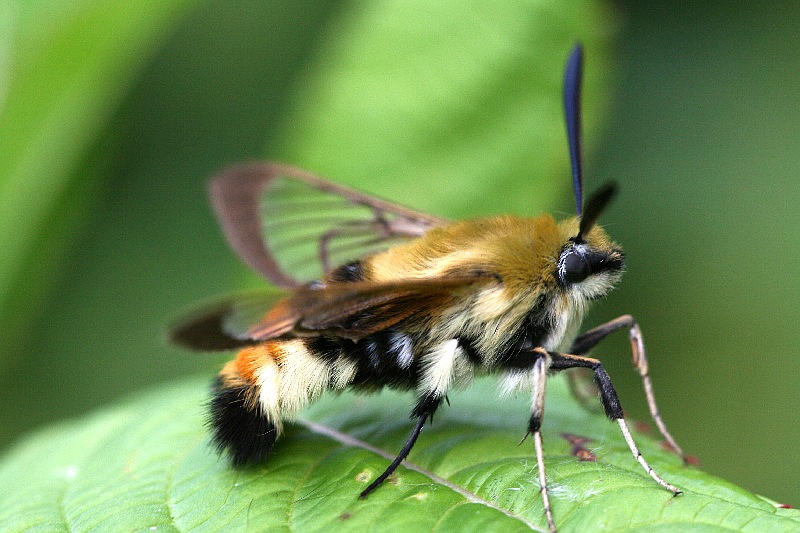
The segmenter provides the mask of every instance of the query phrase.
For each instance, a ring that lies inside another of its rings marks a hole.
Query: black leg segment
[[[667,428],[661,416],[656,402],[652,384],[649,374],[649,368],[643,338],[639,326],[631,315],[623,315],[617,318],[590,330],[581,335],[574,340],[570,350],[571,354],[584,355],[603,339],[610,334],[621,329],[628,329],[631,345],[632,363],[640,375],[651,415],[661,433],[672,448],[686,463],[686,456]]]
[[[599,360],[580,356],[550,352],[552,362],[550,368],[551,371],[558,371],[573,368],[590,368],[594,373],[594,377],[600,391],[601,400],[606,414],[609,419],[613,421],[623,418],[623,411],[617,394],[612,384],[609,376]]]
[[[360,493],[360,498],[365,498],[388,478],[398,467],[404,459],[408,456],[427,420],[433,416],[441,401],[441,397],[425,396],[419,400],[412,413],[412,417],[419,416],[416,425],[409,438],[397,456],[382,474],[375,479],[369,486]]]
[[[604,409],[608,418],[617,423],[634,458],[651,477],[660,485],[676,495],[682,493],[679,489],[663,480],[650,466],[641,454],[632,437],[625,421],[622,408],[615,390],[608,375],[598,360],[586,357],[568,354],[562,354],[550,352],[551,362],[550,370],[556,371],[579,367],[592,369],[599,388]]]
[[[580,355],[584,355],[606,337],[614,332],[624,328],[631,328],[635,323],[631,315],[623,315],[613,320],[598,326],[585,332],[576,338],[573,342],[570,349],[570,354]]]

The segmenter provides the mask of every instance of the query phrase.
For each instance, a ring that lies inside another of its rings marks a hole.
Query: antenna
[[[576,243],[584,242],[584,238],[595,224],[601,214],[616,194],[617,190],[617,186],[615,182],[610,182],[605,184],[597,191],[591,195],[587,203],[586,208],[580,219],[579,231],[576,237],[570,239]]]
[[[564,102],[564,109],[571,166],[576,207],[576,214],[580,216],[582,212],[583,200],[581,137],[581,104],[580,100],[582,77],[583,49],[581,43],[576,43],[571,50],[565,69],[563,94]]]

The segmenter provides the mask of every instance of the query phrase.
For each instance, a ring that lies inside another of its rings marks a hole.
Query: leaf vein
[[[484,505],[496,510],[513,519],[520,521],[532,530],[545,531],[521,516],[520,516],[489,501],[466,489],[410,461],[406,460],[403,464],[406,468],[417,472],[429,478],[436,483],[446,487],[458,493],[470,502]],[[312,432],[329,437],[345,445],[360,448],[374,453],[392,461],[396,456],[391,453],[352,436],[325,425],[307,420],[298,420],[297,423],[305,427]]]
[[[69,524],[66,514],[64,503],[68,489],[69,482],[65,481],[63,484],[63,490],[60,492],[57,503],[59,514],[68,532],[72,533],[72,529]]]

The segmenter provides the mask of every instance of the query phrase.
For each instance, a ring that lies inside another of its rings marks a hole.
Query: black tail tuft
[[[210,403],[210,419],[209,424],[213,432],[213,441],[219,451],[228,453],[234,466],[248,466],[262,462],[272,449],[277,438],[277,430],[274,424],[258,412],[257,407],[251,408],[246,403],[247,387],[224,387],[219,379],[213,387],[214,395]]]

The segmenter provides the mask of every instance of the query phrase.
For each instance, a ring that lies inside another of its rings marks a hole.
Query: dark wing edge
[[[192,350],[205,352],[230,351],[257,344],[260,340],[251,338],[247,333],[253,324],[259,322],[271,308],[279,307],[285,293],[251,293],[234,295],[195,305],[182,313],[180,317],[172,322],[168,329],[168,342]]]
[[[253,162],[237,165],[224,170],[213,178],[208,185],[211,202],[226,238],[232,247],[249,266],[263,275],[276,286],[287,289],[295,289],[312,280],[298,279],[284,269],[270,248],[268,237],[264,235],[261,207],[261,195],[268,192],[270,185],[280,178],[299,181],[319,191],[342,198],[351,205],[368,209],[374,214],[365,231],[374,233],[373,243],[400,237],[409,238],[418,237],[430,228],[446,224],[447,220],[422,213],[331,182],[306,171],[287,165],[276,163]],[[323,272],[339,265],[323,265]]]

